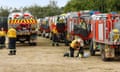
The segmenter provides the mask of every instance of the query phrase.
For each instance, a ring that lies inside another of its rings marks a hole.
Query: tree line
[[[42,18],[47,16],[51,16],[58,15],[64,13],[75,11],[86,10],[93,10],[103,12],[109,12],[114,11],[119,12],[120,10],[120,0],[69,0],[67,4],[63,7],[60,7],[58,6],[56,1],[50,1],[48,5],[46,6],[42,6],[44,7],[37,5],[33,5],[28,7],[20,8],[22,9],[12,8],[5,8],[1,7],[0,10],[0,16],[9,16],[7,15],[11,12],[18,11],[22,11],[20,10],[24,11],[28,11],[31,12],[34,16],[38,18]]]
[[[64,9],[64,12],[76,11],[85,10],[96,10],[102,12],[107,12],[116,11],[120,11],[120,0],[70,0],[67,4]]]

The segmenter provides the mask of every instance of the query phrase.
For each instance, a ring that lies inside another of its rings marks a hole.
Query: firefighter
[[[84,19],[85,18],[80,17],[80,24],[81,28],[85,29],[86,30],[87,29],[87,25]]]
[[[36,46],[36,42],[37,34],[35,27],[32,27],[31,34],[31,38],[30,36],[31,40],[31,46]]]
[[[9,51],[8,55],[16,55],[16,29],[12,27],[10,27],[10,29],[8,31],[7,35],[9,39],[9,44],[8,49],[9,47]]]
[[[65,30],[65,23],[63,18],[60,18],[58,23],[57,24],[57,28],[59,33],[59,37],[60,41],[64,42],[66,37],[65,34],[66,33]]]
[[[0,32],[0,48],[4,48],[5,46],[5,40],[6,32],[5,32],[3,27],[1,27]]]
[[[70,51],[70,57],[74,57],[74,52],[75,50],[79,50],[76,57],[79,57],[79,55],[83,56],[84,53],[83,48],[83,43],[82,39],[76,39],[72,41],[70,45],[70,49],[69,47]]]
[[[58,32],[56,27],[55,26],[52,32],[52,39],[53,41],[52,46],[57,45],[55,46],[59,46],[58,40],[59,40],[58,36]]]
[[[110,38],[112,42],[116,42],[119,41],[120,36],[119,31],[118,29],[113,29],[110,34]]]

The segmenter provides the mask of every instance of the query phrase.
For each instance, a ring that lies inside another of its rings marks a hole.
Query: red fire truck
[[[41,24],[39,26],[40,29],[39,30],[41,31],[41,35],[44,37],[48,38],[50,33],[49,22],[49,17],[46,17],[41,20]]]
[[[37,31],[36,32],[37,24],[37,19],[35,19],[31,13],[27,12],[13,12],[9,14],[8,19],[8,30],[10,27],[14,27],[16,29],[17,33],[17,41],[21,42],[19,43],[24,43],[26,41],[31,45],[36,45]],[[33,38],[33,34],[34,36],[36,38]]]
[[[119,33],[120,29],[120,19],[117,20],[119,21],[115,21],[114,16],[110,14],[97,14],[99,15],[95,15],[94,14],[93,19],[91,26],[92,34],[93,34],[92,39],[90,46],[90,51],[91,55],[95,55],[96,50],[97,51],[100,51],[101,52],[101,56],[102,60],[106,61],[108,60],[112,60],[110,59],[116,58],[120,56],[120,42],[119,38],[120,32]],[[113,33],[116,31],[118,33]]]
[[[38,31],[37,33],[40,37],[42,35],[43,29],[41,27],[43,20],[43,18],[39,18],[38,20],[37,18],[38,27],[37,25]]]
[[[66,29],[67,25],[66,27],[66,21],[65,14],[60,14],[62,15],[54,16],[50,17],[49,19],[49,23],[51,34],[52,37],[52,32],[55,27],[56,27],[59,35],[58,38],[59,36],[59,42],[65,42],[66,36],[66,31],[67,33]]]
[[[90,30],[90,24],[89,23],[90,15],[89,11],[81,11],[79,12],[74,12],[68,13],[67,18],[67,39],[66,37],[67,41],[66,42],[67,44],[77,37],[78,37],[84,40],[85,45],[86,47],[89,43],[91,33]],[[81,23],[81,19],[83,19],[85,24],[86,28],[84,28],[82,27],[80,21]]]

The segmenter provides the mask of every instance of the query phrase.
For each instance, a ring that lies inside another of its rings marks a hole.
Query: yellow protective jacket
[[[120,37],[120,35],[118,34],[114,34],[113,39],[114,41],[119,39]]]
[[[111,33],[112,38],[111,36],[112,41],[116,42],[117,41],[118,41],[120,37],[119,30],[117,29],[113,29]]]
[[[56,28],[54,28],[52,32],[55,34],[58,34],[58,32]]]
[[[73,40],[70,45],[70,47],[74,48],[75,49],[79,47],[80,45],[81,44],[77,43],[76,44],[77,40]]]
[[[0,36],[5,36],[6,34],[6,32],[4,31],[0,31]]]
[[[16,30],[14,28],[10,28],[8,31],[7,36],[10,38],[16,38]]]

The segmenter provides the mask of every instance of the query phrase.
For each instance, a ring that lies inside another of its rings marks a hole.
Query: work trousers
[[[0,48],[4,48],[5,46],[5,36],[0,36]]]
[[[16,38],[9,38],[9,44],[8,48],[11,50],[16,50]]]
[[[84,48],[82,47],[81,46],[78,52],[76,57],[80,56],[79,55],[79,54],[83,55],[84,53]],[[74,51],[75,49],[71,47],[69,48],[70,50],[70,57],[74,57]]]

